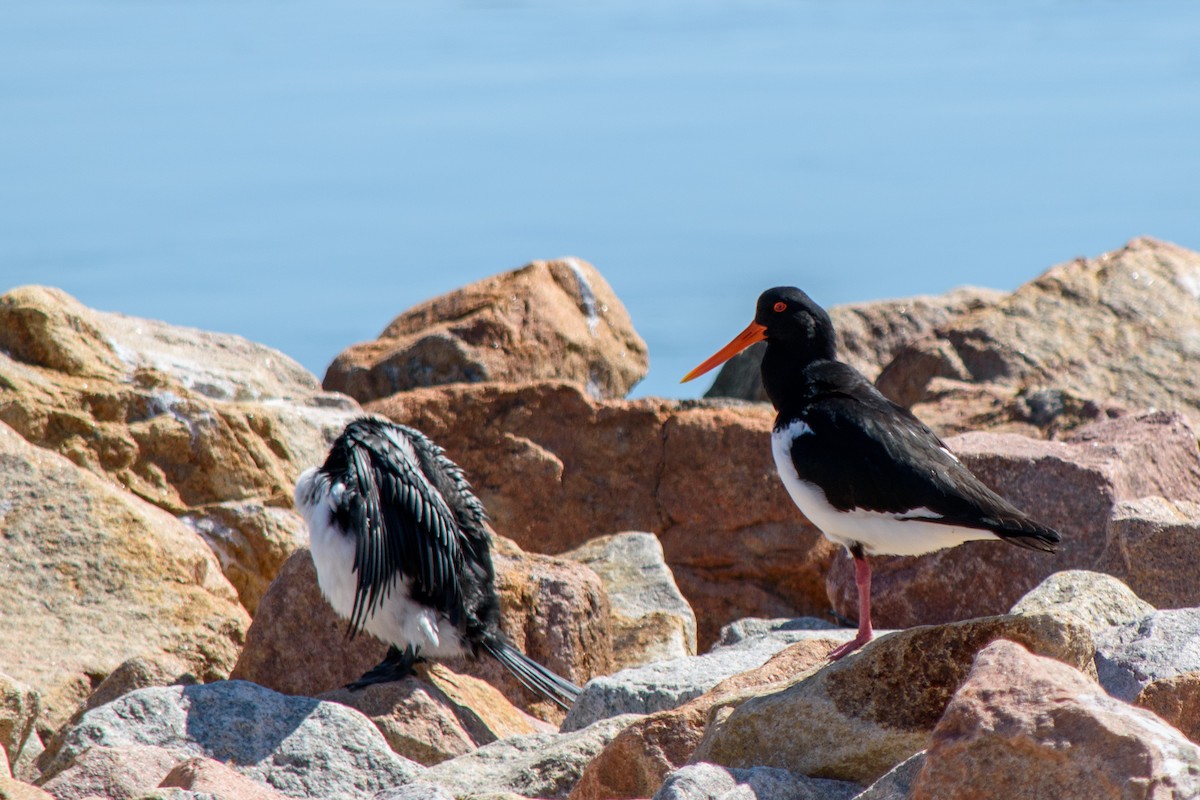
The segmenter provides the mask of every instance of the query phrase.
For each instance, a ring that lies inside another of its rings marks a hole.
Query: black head
[[[759,297],[755,319],[741,334],[683,378],[685,382],[701,375],[755,343],[764,340],[768,342],[768,353],[772,353],[774,358],[793,363],[805,363],[818,359],[833,359],[835,351],[834,330],[828,314],[801,290],[793,287],[776,287],[765,292]]]
[[[758,300],[755,319],[755,323],[765,328],[764,337],[768,342],[784,345],[789,349],[799,350],[810,359],[824,358],[833,359],[835,351],[835,337],[832,323],[826,311],[812,300],[806,293],[795,287],[775,287],[764,292]]]

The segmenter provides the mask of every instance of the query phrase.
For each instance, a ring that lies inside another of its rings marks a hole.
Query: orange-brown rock
[[[692,762],[707,761],[728,767],[772,766],[807,775],[869,784],[902,761],[925,748],[949,701],[967,676],[976,654],[988,643],[1004,637],[1022,643],[1035,651],[1094,674],[1094,647],[1090,631],[1074,621],[1046,614],[983,618],[937,626],[913,628],[883,636],[860,650],[783,689],[716,709],[702,741],[692,757]]]
[[[926,334],[966,313],[980,309],[1003,298],[1005,293],[995,290],[973,287],[963,287],[939,296],[923,296],[834,306],[828,309],[837,335],[838,357],[873,380],[901,349]],[[763,402],[769,401],[761,384],[760,369],[764,344],[754,346],[727,362],[717,375],[705,397],[726,397]]]
[[[1052,573],[1070,569],[1105,571],[1114,558],[1108,541],[1109,519],[1119,501],[1153,495],[1188,501],[1200,500],[1200,462],[1194,432],[1181,415],[1157,412],[1114,419],[1079,429],[1062,441],[1043,441],[1009,434],[975,433],[953,438],[947,443],[985,483],[1039,520],[1063,532],[1064,541],[1055,555],[1024,550],[1002,542],[973,542],[919,557],[873,557],[872,612],[876,625],[900,628],[1006,612],[1018,599]],[[857,600],[851,559],[840,554],[826,576],[833,608],[850,618],[857,617]],[[1155,557],[1165,568],[1173,558],[1169,552]],[[1113,569],[1124,580],[1129,569]],[[1184,582],[1187,571],[1175,570]],[[1148,575],[1159,568],[1147,565]]]
[[[1041,428],[1070,427],[1053,420],[1060,412],[1071,418],[1071,403],[1115,404],[1135,409],[1151,407],[1179,411],[1200,420],[1200,381],[1193,367],[1200,348],[1200,254],[1166,242],[1141,237],[1111,253],[1058,265],[1003,299],[983,305],[936,326],[933,332],[902,347],[876,380],[880,390],[944,433],[962,431],[955,420],[979,414],[979,407],[967,396],[965,409],[935,381],[939,378],[989,387],[1004,402],[1032,397],[1031,419]]]
[[[57,800],[54,796],[40,788],[0,774],[0,800]]]
[[[266,784],[243,775],[224,763],[197,755],[177,764],[163,779],[157,788],[176,788],[188,790],[194,793],[232,800],[285,800],[290,796],[272,788]]]
[[[303,469],[322,460],[329,442],[359,410],[351,399],[323,393],[315,377],[281,353],[232,335],[216,334],[90,309],[60,290],[34,286],[15,289],[0,297],[0,418],[29,442],[56,452],[168,512],[185,517],[215,551],[246,608],[252,610],[284,558],[303,542],[302,524],[290,504],[293,481]]]
[[[416,674],[400,681],[372,685],[360,690],[341,688],[322,694],[319,699],[335,702],[357,709],[372,719],[394,752],[425,765],[436,764],[502,738],[554,730],[550,725],[520,712],[497,690],[488,683],[468,675],[455,673],[442,664],[426,665],[417,666]]]
[[[984,649],[935,728],[922,768],[912,784],[910,800],[941,800],[968,796],[974,800],[1013,800],[1017,798],[1054,798],[1058,800],[1137,800],[1155,798],[1185,799],[1200,796],[1200,749],[1154,715],[1111,698],[1089,678],[1061,662],[1032,654],[1017,643],[998,640]]]
[[[702,739],[711,710],[717,705],[749,692],[759,693],[781,688],[824,662],[828,655],[840,642],[832,639],[811,639],[789,646],[756,669],[726,679],[709,691],[677,708],[652,714],[634,722],[619,733],[585,769],[568,800],[610,800],[651,797],[671,772],[685,765]]]
[[[596,268],[577,258],[534,262],[516,270],[497,275],[425,302],[396,317],[375,341],[357,344],[340,354],[329,367],[323,383],[328,390],[344,392],[364,402],[414,388],[459,382],[568,380],[584,387],[595,397],[623,397],[645,374],[648,364],[646,346],[633,328],[629,315]]]
[[[499,530],[529,551],[561,553],[596,537],[630,529],[657,533],[677,584],[697,615],[699,650],[707,649],[723,624],[748,616],[777,617],[824,613],[828,608],[822,577],[835,549],[797,511],[777,478],[768,440],[774,413],[760,405],[714,401],[681,402],[656,399],[595,401],[575,385],[546,383],[529,385],[487,384],[459,385],[401,393],[369,405],[370,410],[420,429],[440,443],[464,469]]]
[[[206,543],[177,519],[52,452],[30,444],[0,422],[0,527],[3,531],[4,554],[0,561],[0,662],[11,677],[37,690],[43,699],[38,731],[47,735],[68,719],[101,679],[126,660],[137,655],[169,654],[183,661],[198,679],[224,678],[234,663],[249,621]]]
[[[1134,701],[1135,705],[1153,712],[1185,735],[1192,742],[1200,744],[1200,672],[1193,671],[1152,681],[1143,688]]]
[[[137,798],[155,789],[181,759],[181,754],[166,748],[146,745],[95,746],[80,754],[72,763],[45,782],[41,786],[58,800],[95,800],[99,798]]]
[[[248,680],[286,694],[316,696],[348,683],[382,660],[388,645],[365,633],[347,641],[347,622],[338,617],[321,595],[309,550],[301,549],[288,560],[263,599],[231,677]],[[533,659],[580,685],[591,676],[609,671],[612,661],[608,602],[597,576],[581,564],[524,552],[495,536],[493,553],[501,602],[501,628],[515,644]],[[514,705],[541,718],[559,719],[561,712],[528,692],[493,660],[485,656],[478,659],[447,662],[454,671],[478,677],[497,687]]]

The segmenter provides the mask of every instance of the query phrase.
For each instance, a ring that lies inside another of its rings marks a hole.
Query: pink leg
[[[828,658],[832,661],[839,659],[858,649],[870,641],[873,637],[870,609],[870,596],[871,572],[869,562],[861,550],[852,551],[855,560],[856,576],[856,584],[858,592],[859,606],[859,625],[858,632],[855,638],[831,652]]]

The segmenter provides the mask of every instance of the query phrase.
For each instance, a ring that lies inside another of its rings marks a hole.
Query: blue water
[[[423,299],[535,259],[575,254],[596,264],[628,307],[651,352],[651,373],[635,394],[693,396],[708,382],[678,386],[678,377],[745,326],[759,290],[780,283],[799,284],[824,304],[943,291],[967,283],[1011,289],[1056,262],[1117,248],[1134,235],[1149,234],[1200,249],[1200,2],[814,2],[754,1],[568,2],[72,2],[9,0],[0,4],[0,290],[32,281],[60,286],[94,307],[244,335],[284,350],[319,375],[345,345],[374,337],[394,315]]]

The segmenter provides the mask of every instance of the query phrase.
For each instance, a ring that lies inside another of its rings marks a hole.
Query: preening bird
[[[486,512],[457,465],[436,444],[415,428],[373,418],[362,418],[351,422],[334,442],[323,466],[304,471],[296,482],[295,501],[309,528],[311,550],[321,591],[337,613],[349,621],[349,635],[367,631],[391,645],[384,660],[349,686],[353,688],[405,678],[419,659],[477,655],[481,651],[497,659],[525,687],[564,708],[570,708],[580,689],[515,649],[501,632]]]
[[[767,342],[760,370],[764,387],[777,412],[772,434],[772,449],[778,473],[796,506],[831,540],[846,547],[854,559],[859,603],[859,625],[856,637],[830,654],[838,659],[867,643],[873,636],[870,609],[870,554],[918,555],[974,540],[1000,539],[1029,549],[1054,552],[1061,534],[1036,521],[988,488],[966,468],[936,435],[911,412],[887,399],[856,369],[836,359],[835,331],[827,312],[795,287],[776,287],[759,297],[754,321],[731,342],[684,377],[685,382],[707,372],[758,341]]]

